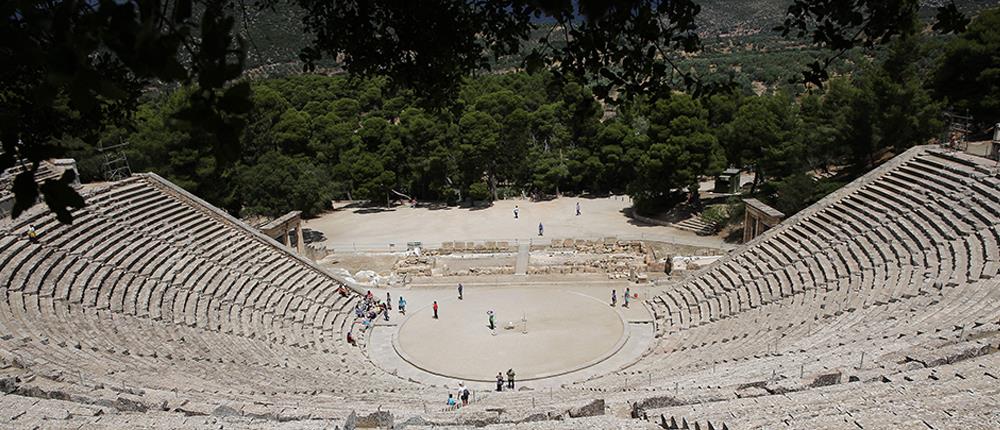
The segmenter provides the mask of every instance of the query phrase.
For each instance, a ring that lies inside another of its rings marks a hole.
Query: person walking
[[[458,298],[459,300],[463,300],[463,292],[464,288],[462,284],[460,283],[459,283],[457,288],[458,292]]]
[[[438,305],[436,301],[434,301],[433,304],[433,317],[434,319],[438,319]]]
[[[488,312],[488,316],[489,326],[491,330],[495,330],[495,315],[493,311],[492,310]]]
[[[402,295],[399,298],[398,307],[399,313],[405,315],[405,312],[406,302]]]
[[[625,295],[624,294],[623,307],[628,308],[629,306],[630,294],[627,288]]]
[[[459,382],[459,396],[462,402],[462,406],[467,406],[469,402],[470,390],[465,386],[463,382]]]
[[[544,230],[543,225],[540,221],[538,228],[538,236],[543,236],[543,232]]]
[[[514,219],[518,219],[519,217],[519,209],[517,205],[516,204],[513,210]]]
[[[510,390],[514,390],[514,387],[515,373],[511,367],[507,372],[507,388]]]
[[[447,406],[452,407],[456,405],[456,402],[452,394],[450,393],[449,392],[447,402]]]
[[[497,392],[501,392],[503,391],[504,381],[504,377],[502,372],[498,372],[496,379],[497,382],[496,389]]]
[[[392,303],[390,294],[388,291],[386,294],[386,308],[387,310],[391,310],[391,303]]]
[[[617,300],[616,290],[612,290],[611,301],[611,305],[612,307],[616,306]]]
[[[581,209],[580,202],[576,202],[576,216],[580,216],[581,214]]]

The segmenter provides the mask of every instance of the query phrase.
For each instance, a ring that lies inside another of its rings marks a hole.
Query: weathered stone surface
[[[16,377],[5,377],[0,379],[0,392],[7,394],[15,392],[18,388],[18,381]]]
[[[356,423],[356,428],[392,428],[394,420],[392,414],[387,411],[377,411],[365,416],[358,417]]]
[[[685,403],[672,396],[659,396],[655,397],[651,397],[635,403],[632,408],[635,410],[640,410],[661,408],[684,405]]]
[[[461,424],[465,426],[478,427],[484,427],[495,424],[499,423],[498,418],[494,417],[492,418],[484,418],[466,419],[461,421]]]
[[[569,410],[569,416],[573,418],[603,415],[605,411],[605,403],[604,399],[596,399],[586,405],[579,407],[573,408]]]
[[[120,411],[141,412],[145,412],[149,410],[148,406],[141,402],[127,398],[123,397],[118,397],[112,404],[111,406]]]
[[[432,424],[421,416],[413,416],[402,422],[396,425],[395,429],[404,429],[408,426],[428,426]]]
[[[842,376],[840,372],[825,374],[816,377],[810,385],[812,387],[820,387],[839,384]]]
[[[213,410],[212,415],[215,416],[240,416],[241,414],[239,411],[233,408],[226,405],[221,405]]]
[[[47,411],[46,416],[47,419],[56,420],[69,420],[72,416],[69,410],[60,408]]]
[[[297,421],[306,420],[310,418],[310,414],[302,412],[296,409],[292,409],[290,410],[286,409],[279,412],[276,416],[277,421],[282,422]]]
[[[534,422],[550,420],[548,414],[539,412],[540,413],[535,413],[528,416],[518,421],[521,423]]]
[[[357,426],[357,416],[356,412],[352,411],[350,415],[346,419],[344,425],[344,430],[355,430]]]

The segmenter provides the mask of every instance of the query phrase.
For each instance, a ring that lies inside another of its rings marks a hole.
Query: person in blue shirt
[[[405,311],[406,303],[405,299],[401,296],[399,298],[398,307],[399,313],[405,315]]]
[[[455,406],[456,404],[456,402],[452,394],[448,394],[447,405],[450,406]]]

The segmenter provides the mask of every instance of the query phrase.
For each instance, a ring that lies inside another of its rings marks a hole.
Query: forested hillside
[[[754,171],[756,179],[749,192],[791,214],[890,154],[940,136],[945,128],[943,113],[948,107],[971,114],[977,124],[992,124],[1000,115],[996,59],[1000,9],[991,9],[970,22],[954,10],[950,21],[931,32],[916,20],[914,2],[899,9],[906,22],[866,22],[889,25],[833,46],[812,46],[808,38],[844,37],[851,28],[810,28],[827,10],[798,18],[807,38],[749,31],[736,37],[713,36],[708,28],[767,29],[767,8],[784,9],[769,1],[748,2],[726,9],[724,2],[708,2],[701,16],[694,5],[663,15],[682,27],[672,28],[652,15],[637,18],[627,6],[593,18],[549,58],[538,58],[534,73],[514,72],[518,50],[531,49],[531,39],[546,31],[500,7],[452,2],[463,31],[435,33],[409,15],[429,13],[411,4],[380,3],[359,19],[350,9],[328,15],[323,2],[300,1],[324,44],[311,53],[340,55],[351,74],[296,73],[258,73],[242,64],[243,49],[224,31],[203,33],[204,54],[187,69],[182,55],[163,63],[144,62],[147,51],[113,45],[130,68],[95,68],[79,77],[82,90],[49,80],[23,79],[6,91],[26,93],[9,99],[36,109],[29,96],[52,96],[45,114],[30,115],[28,139],[4,139],[6,154],[49,155],[51,141],[79,160],[85,181],[100,178],[100,159],[93,144],[129,142],[128,156],[135,171],[154,171],[232,213],[276,215],[296,208],[310,215],[324,210],[332,198],[349,198],[381,205],[397,193],[445,203],[491,200],[507,196],[623,192],[633,197],[640,212],[654,213],[698,196],[688,192],[699,180],[732,166]],[[205,5],[206,26],[254,33],[251,64],[276,64],[291,55],[286,46],[302,33],[295,11],[275,3],[275,10],[242,13],[235,22],[217,7]],[[106,81],[96,98],[87,88],[103,76],[95,70],[113,73],[125,90],[137,91],[137,84],[155,79],[175,84],[169,91],[148,92],[140,99]],[[806,87],[800,78],[808,62],[834,57]],[[379,23],[431,38],[402,40]],[[18,199],[39,194],[29,171]],[[167,51],[181,40],[166,32],[157,43]],[[622,35],[606,26],[626,23],[642,26]],[[572,15],[555,12],[562,25],[572,26]],[[864,3],[861,10],[881,10],[882,3]],[[838,19],[852,20],[850,7]],[[372,31],[383,37],[370,44]]]
[[[758,175],[752,191],[790,214],[811,203],[850,177],[816,180],[808,175],[835,166],[853,166],[847,174],[864,172],[884,150],[897,152],[937,136],[944,129],[940,114],[944,104],[932,97],[921,60],[933,43],[921,37],[891,45],[884,61],[859,63],[855,74],[832,80],[823,90],[798,94],[779,91],[758,95],[750,85],[696,99],[682,93],[643,98],[605,110],[585,86],[556,79],[553,75],[516,73],[469,78],[462,86],[456,106],[443,110],[426,110],[411,93],[393,91],[384,80],[306,75],[258,81],[253,84],[253,108],[242,141],[240,161],[234,168],[221,172],[214,167],[209,144],[199,153],[186,143],[203,137],[170,126],[172,116],[187,103],[184,90],[142,105],[137,115],[136,131],[108,134],[132,142],[129,157],[135,170],[152,170],[235,213],[276,215],[295,208],[315,215],[333,198],[367,199],[382,205],[394,190],[420,199],[454,203],[467,199],[486,200],[524,193],[534,194],[627,192],[634,197],[641,211],[655,212],[685,199],[685,191],[702,176],[714,174],[729,166],[747,167]]]
[[[309,42],[309,35],[305,33],[302,23],[303,11],[295,2],[281,2],[278,8],[260,10],[249,6],[238,13],[240,32],[249,40],[248,67],[262,71],[269,70],[268,66],[298,63],[300,49]],[[699,0],[702,10],[698,17],[699,31],[707,42],[712,43],[714,38],[727,39],[724,44],[760,47],[772,43],[780,43],[780,36],[772,30],[783,18],[790,0],[755,0],[751,1]],[[955,0],[960,10],[972,13],[997,4],[991,0]],[[936,7],[947,2],[943,0],[926,0],[922,2],[928,14]],[[296,67],[281,67],[276,69],[281,73],[293,73]],[[520,58],[506,59],[505,64],[511,66],[519,65]],[[535,38],[548,34],[544,29],[535,33]],[[550,36],[557,38],[561,35],[557,32]],[[801,49],[802,44],[794,44]]]
[[[455,104],[443,109],[428,108],[412,92],[394,89],[384,78],[361,79],[344,76],[297,75],[284,78],[256,80],[252,85],[252,107],[241,139],[239,161],[232,168],[217,168],[208,135],[174,126],[176,114],[188,105],[187,88],[143,103],[136,114],[134,129],[115,129],[105,134],[106,142],[131,141],[128,155],[134,171],[152,170],[233,213],[276,215],[296,208],[312,215],[323,210],[332,198],[351,198],[384,205],[394,191],[420,199],[452,203],[527,194],[626,192],[634,198],[640,211],[656,212],[686,199],[688,186],[731,165],[751,170],[758,175],[751,191],[789,214],[815,201],[852,176],[866,171],[881,157],[940,136],[944,129],[942,111],[951,103],[985,118],[1000,116],[1000,110],[962,83],[980,81],[993,72],[967,64],[972,55],[996,48],[991,35],[1000,24],[1000,9],[977,18],[966,35],[948,40],[924,35],[892,42],[880,57],[848,56],[851,71],[814,90],[793,86],[763,91],[744,77],[715,93],[696,98],[682,93],[643,96],[621,104],[601,104],[587,87],[546,72],[491,74],[465,79]],[[77,152],[86,180],[100,176],[96,154]],[[816,180],[817,174],[836,165],[842,176]],[[756,58],[746,53],[747,66]]]

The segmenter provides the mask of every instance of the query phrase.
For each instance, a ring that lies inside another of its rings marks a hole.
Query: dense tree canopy
[[[612,106],[603,106],[587,87],[548,73],[489,75],[462,80],[457,104],[449,110],[427,110],[412,92],[395,88],[381,78],[302,76],[260,81],[251,86],[253,106],[241,139],[243,150],[239,163],[217,179],[210,152],[195,153],[179,143],[198,136],[171,127],[171,119],[188,99],[183,90],[140,106],[136,133],[130,135],[137,169],[156,171],[234,212],[276,215],[295,208],[309,215],[321,211],[332,198],[362,199],[381,205],[402,195],[419,199],[455,203],[466,200],[489,200],[523,194],[593,193],[628,192],[640,211],[653,212],[694,196],[687,190],[730,165],[756,173],[751,191],[789,211],[800,209],[836,187],[836,182],[806,181],[813,173],[837,166],[853,166],[855,174],[864,171],[884,151],[898,152],[934,137],[943,126],[938,116],[942,105],[930,96],[916,62],[924,55],[924,40],[914,38],[892,44],[880,62],[867,61],[855,75],[834,78],[822,89],[794,96],[780,90],[758,95],[745,86],[699,98],[682,92],[645,96]]]
[[[974,19],[966,32],[953,40],[948,44],[935,78],[935,88],[938,95],[944,98],[961,114],[970,113],[978,122],[992,125],[1000,121],[1000,8],[994,8],[983,12]]]
[[[0,140],[3,146],[0,169],[21,161],[29,168],[14,181],[15,215],[35,203],[40,191],[64,221],[70,216],[65,207],[83,204],[65,179],[37,186],[32,174],[39,161],[74,150],[86,156],[99,141],[127,137],[150,154],[134,154],[138,165],[162,171],[170,178],[234,212],[272,210],[245,200],[238,182],[262,158],[273,167],[291,159],[313,163],[328,175],[329,187],[319,193],[348,193],[374,200],[398,188],[429,198],[456,199],[474,188],[493,197],[509,191],[611,190],[643,182],[658,171],[669,179],[657,178],[658,191],[631,189],[652,196],[663,196],[720,167],[722,153],[736,154],[709,124],[738,110],[718,115],[698,99],[719,89],[677,62],[702,46],[696,20],[701,8],[694,0],[558,1],[509,0],[499,1],[436,0],[431,2],[294,0],[306,10],[304,25],[314,41],[301,52],[307,69],[324,56],[353,74],[351,83],[315,77],[269,81],[254,85],[241,79],[247,48],[235,25],[245,5],[234,0],[155,0],[60,2],[17,0],[2,3],[0,59],[6,66],[0,74]],[[782,30],[841,54],[850,48],[880,46],[916,32],[915,18],[919,2],[795,0]],[[924,85],[898,88],[871,78],[859,94],[846,94],[841,101],[864,112],[878,112],[897,129],[909,123],[909,113],[879,110],[894,100],[920,100]],[[854,117],[845,135],[857,159],[881,147],[906,145],[927,130],[920,130],[898,144],[887,142],[888,131]],[[515,55],[527,71],[552,70],[541,78],[483,78],[470,88],[467,77],[489,69],[496,59]],[[959,31],[967,22],[951,3],[939,9],[936,30]],[[989,48],[989,20],[961,38]],[[174,89],[182,90],[140,106],[144,88]],[[598,100],[623,102],[615,119],[601,123],[606,109]],[[748,153],[765,170],[767,149],[756,143]],[[685,136],[665,136],[660,119],[674,121]],[[807,78],[821,80],[830,61],[813,68]],[[953,48],[950,62],[961,62],[963,49]],[[683,89],[691,98],[690,103],[670,94]],[[264,0],[257,6],[280,7],[278,0]],[[790,167],[779,167],[775,174],[786,174]]]

